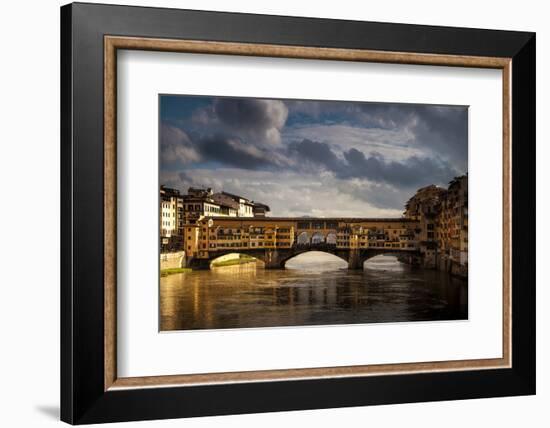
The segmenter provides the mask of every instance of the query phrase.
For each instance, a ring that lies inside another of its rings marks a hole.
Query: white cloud
[[[426,156],[426,151],[420,148],[409,145],[413,136],[408,129],[394,130],[375,128],[364,128],[355,126],[339,124],[314,124],[310,125],[298,125],[286,127],[282,134],[285,141],[296,141],[307,139],[330,144],[336,154],[340,155],[345,151],[354,148],[366,153],[378,153],[389,159],[397,161],[402,161],[413,156]]]
[[[163,124],[161,128],[161,158],[164,163],[179,163],[186,164],[199,161],[201,157],[187,133],[177,127],[166,124]]]
[[[397,199],[402,196],[398,191],[389,187],[382,189],[376,184],[363,180],[356,180],[351,187],[349,181],[339,180],[329,173],[307,175],[285,172],[256,171],[232,168],[214,169],[191,169],[182,174],[174,172],[164,172],[161,178],[164,183],[184,191],[191,185],[211,187],[216,191],[223,190],[238,194],[254,200],[268,204],[271,208],[271,216],[288,216],[343,217],[401,217],[402,209],[383,208],[379,206],[391,206],[376,203],[376,192],[394,192]],[[404,204],[409,195],[403,195]]]

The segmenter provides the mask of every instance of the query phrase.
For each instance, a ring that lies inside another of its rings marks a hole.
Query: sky
[[[356,217],[401,217],[406,201],[421,187],[432,184],[446,187],[450,180],[467,172],[468,146],[468,110],[466,106],[459,106],[276,99],[240,98],[202,96],[160,95],[160,183],[187,193],[188,187],[210,187],[215,191],[227,191],[270,206],[271,216]]]

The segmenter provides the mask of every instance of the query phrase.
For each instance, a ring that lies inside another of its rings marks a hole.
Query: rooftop
[[[221,194],[225,195],[233,199],[237,200],[241,200],[241,199],[246,202],[251,203],[251,202],[249,199],[242,196],[236,195],[228,192],[222,191]]]

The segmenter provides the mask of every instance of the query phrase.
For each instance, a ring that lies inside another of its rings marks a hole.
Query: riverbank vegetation
[[[220,261],[215,261],[211,263],[211,267],[221,267],[237,265],[250,263],[255,262],[257,262],[255,258],[247,255],[241,254],[239,254],[239,257],[236,257],[232,259]]]
[[[160,273],[161,277],[163,277],[174,274],[189,272],[193,271],[192,270],[191,268],[170,268],[166,269],[162,269]]]

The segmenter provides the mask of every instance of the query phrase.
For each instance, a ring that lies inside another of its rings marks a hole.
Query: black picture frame
[[[535,33],[258,15],[75,3],[61,7],[61,420],[73,424],[78,424],[339,407],[535,394],[535,137]],[[512,58],[512,292],[512,368],[373,376],[118,390],[104,390],[104,221],[104,162],[103,137],[104,35],[272,44],[439,54],[502,57]]]

